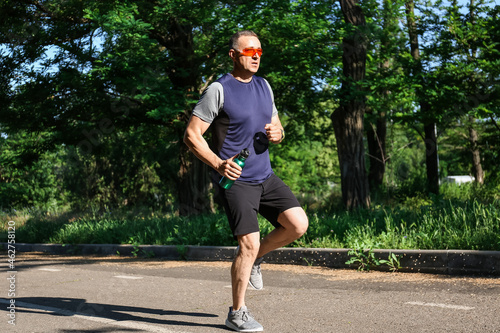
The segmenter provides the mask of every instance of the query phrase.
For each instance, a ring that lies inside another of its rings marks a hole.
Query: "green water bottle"
[[[248,157],[250,155],[250,151],[246,148],[240,152],[240,153],[233,161],[239,165],[242,169],[245,165],[245,161]],[[233,185],[234,182],[235,181],[223,176],[219,183],[221,187],[227,190],[228,189]]]

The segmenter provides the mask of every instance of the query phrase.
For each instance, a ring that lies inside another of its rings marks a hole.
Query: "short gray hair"
[[[243,36],[250,36],[254,37],[259,38],[258,35],[254,32],[250,30],[241,30],[243,31],[239,31],[232,36],[229,42],[229,48],[232,49],[237,49],[238,45],[239,38]]]

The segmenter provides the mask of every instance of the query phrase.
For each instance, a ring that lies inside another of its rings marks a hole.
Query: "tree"
[[[426,94],[428,87],[426,83],[429,79],[424,72],[420,54],[419,38],[414,10],[414,0],[408,0],[406,3],[406,11],[407,25],[410,43],[410,52],[413,59],[412,73],[413,77],[416,82],[416,93],[418,102],[420,109],[420,118],[423,123],[424,132],[423,137],[425,142],[426,152],[427,188],[430,193],[439,194],[439,171],[438,154],[437,135],[436,122],[432,107]]]
[[[340,93],[343,97],[338,108],[332,113],[332,119],[335,135],[337,140],[338,154],[341,171],[341,181],[343,201],[347,209],[370,206],[370,199],[365,167],[365,156],[363,140],[364,133],[365,95],[360,87],[362,82],[365,78],[366,54],[367,50],[367,40],[365,31],[366,23],[362,9],[356,0],[340,0],[340,5],[347,27],[347,33],[342,42],[343,56],[343,75]]]
[[[401,56],[404,52],[406,40],[398,21],[401,16],[402,1],[382,1],[382,7],[377,6],[373,9],[368,21],[370,28],[370,47],[368,51],[369,57],[367,63],[366,85],[369,90],[367,91],[366,128],[369,168],[368,177],[371,191],[377,190],[383,183],[386,165],[390,159],[390,153],[386,148],[387,124],[388,120],[395,119],[394,114],[402,109],[408,109],[413,99],[411,95],[407,90],[406,77],[403,68]]]
[[[473,173],[475,177],[476,182],[482,185],[484,182],[484,174],[483,169],[481,163],[480,153],[478,145],[478,132],[475,126],[476,119],[473,115],[469,115],[469,137],[470,149],[472,157]],[[470,0],[469,9],[469,15],[473,27],[476,23],[475,15],[476,17],[475,9],[474,0]],[[473,62],[477,60],[477,47],[472,45],[470,56],[468,60]],[[475,78],[473,74],[470,80],[474,82]]]
[[[189,153],[181,140],[186,122],[200,94],[209,83],[228,70],[227,39],[246,22],[245,28],[255,28],[267,44],[262,75],[266,76],[275,88],[276,102],[281,113],[298,121],[325,98],[317,83],[331,73],[329,62],[333,61],[329,21],[325,20],[330,4],[305,1],[293,2],[278,0],[267,3],[211,0],[195,1],[166,0],[123,2],[110,1],[84,2],[73,0],[50,0],[42,1],[20,0],[1,4],[0,42],[4,45],[5,56],[1,60],[2,82],[0,117],[4,133],[24,131],[44,133],[44,143],[47,150],[63,148],[67,153],[67,172],[82,179],[69,184],[69,188],[85,190],[86,195],[104,198],[114,205],[141,204],[135,199],[148,197],[140,190],[163,192],[168,204],[174,201],[180,214],[210,212],[212,208],[207,168]],[[134,180],[139,173],[152,181],[147,187]],[[278,17],[271,28],[269,24],[271,16]],[[287,129],[289,139],[293,139],[293,129]],[[85,195],[84,204],[92,201]],[[283,49],[285,39],[288,50]]]
[[[5,63],[20,64],[17,71],[41,60],[43,68],[19,74],[20,80],[2,96],[7,101],[0,110],[6,130],[16,131],[23,129],[32,131],[49,130],[54,148],[59,144],[73,146],[87,154],[97,155],[104,139],[109,140],[112,135],[137,131],[149,131],[153,139],[160,128],[171,136],[167,150],[176,145],[179,174],[174,178],[179,210],[182,215],[211,211],[211,206],[207,190],[209,183],[205,167],[190,158],[181,140],[184,128],[194,101],[205,84],[202,80],[208,71],[212,71],[219,65],[215,60],[221,43],[212,40],[215,25],[225,21],[219,16],[229,12],[217,10],[223,7],[218,1],[191,2],[158,0],[129,3],[118,3],[114,1],[90,2],[52,0],[54,1],[14,1],[1,11],[8,24],[3,26],[3,41],[12,51]],[[25,24],[30,24],[32,34],[27,36],[8,35],[12,31],[22,31]],[[45,57],[43,47],[52,46],[56,54],[51,58]],[[73,154],[69,160],[80,161]],[[120,165],[110,165],[117,170]],[[155,169],[161,173],[159,164]],[[52,72],[43,69],[52,68]]]
[[[466,140],[461,146],[467,147],[470,153],[469,161],[470,169],[466,171],[474,176],[477,183],[482,184],[484,180],[484,173],[482,163],[480,142],[485,123],[493,115],[492,101],[494,94],[492,90],[495,85],[497,59],[488,59],[494,50],[494,30],[487,26],[493,21],[488,13],[491,9],[482,1],[476,2],[471,0],[469,4],[464,8],[458,5],[457,1],[452,1],[450,5],[441,8],[447,15],[442,15],[443,19],[439,20],[434,47],[429,48],[430,56],[439,61],[440,65],[436,72],[437,86],[442,93],[434,102],[440,109],[440,127],[456,126],[460,137],[464,136]],[[461,131],[462,126],[467,129],[467,133]]]
[[[474,0],[470,0],[469,7],[468,19],[461,19],[461,17],[456,0],[452,2],[450,10],[451,11],[450,20],[448,25],[450,33],[457,46],[456,57],[465,65],[463,71],[457,75],[463,79],[461,83],[466,85],[462,89],[468,96],[478,96],[481,92],[481,81],[485,79],[478,67],[478,49],[480,45],[488,40],[487,33],[482,24],[478,24],[476,19],[477,13],[477,5],[475,5]],[[472,168],[472,173],[477,183],[484,184],[484,174],[481,161],[479,146],[479,136],[476,123],[478,114],[476,108],[485,102],[478,100],[479,104],[471,106],[470,110],[461,110],[463,114],[469,114],[465,117],[468,130],[469,149],[471,154]],[[481,0],[479,5],[484,4]]]
[[[333,2],[317,1],[289,1],[275,0],[263,3],[253,10],[244,12],[248,20],[254,22],[247,27],[259,34],[264,50],[258,75],[265,77],[271,84],[281,120],[286,132],[286,139],[279,145],[270,147],[270,156],[274,171],[287,183],[302,202],[310,207],[317,207],[322,197],[331,196],[332,184],[340,181],[335,139],[332,129],[330,115],[338,103],[334,98],[336,90],[339,86],[338,73],[341,63],[341,51],[338,45],[343,25],[340,10]]]

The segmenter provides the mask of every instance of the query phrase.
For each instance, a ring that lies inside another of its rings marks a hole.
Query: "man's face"
[[[260,64],[260,58],[259,54],[255,53],[251,56],[247,56],[240,53],[245,49],[261,49],[261,44],[258,38],[253,36],[241,36],[238,41],[238,45],[237,49],[230,53],[231,58],[234,60],[235,68],[239,70],[244,70],[250,72],[254,74],[258,71]]]

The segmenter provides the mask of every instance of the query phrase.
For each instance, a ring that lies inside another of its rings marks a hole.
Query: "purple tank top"
[[[227,159],[239,153],[242,149],[247,148],[251,151],[247,160],[241,176],[238,180],[253,183],[261,183],[270,177],[273,172],[270,162],[268,147],[269,144],[264,126],[272,121],[274,103],[269,86],[263,78],[254,76],[250,82],[246,83],[236,80],[231,74],[227,74],[216,81],[222,85],[224,99],[222,108],[212,122],[213,148],[221,159]]]

